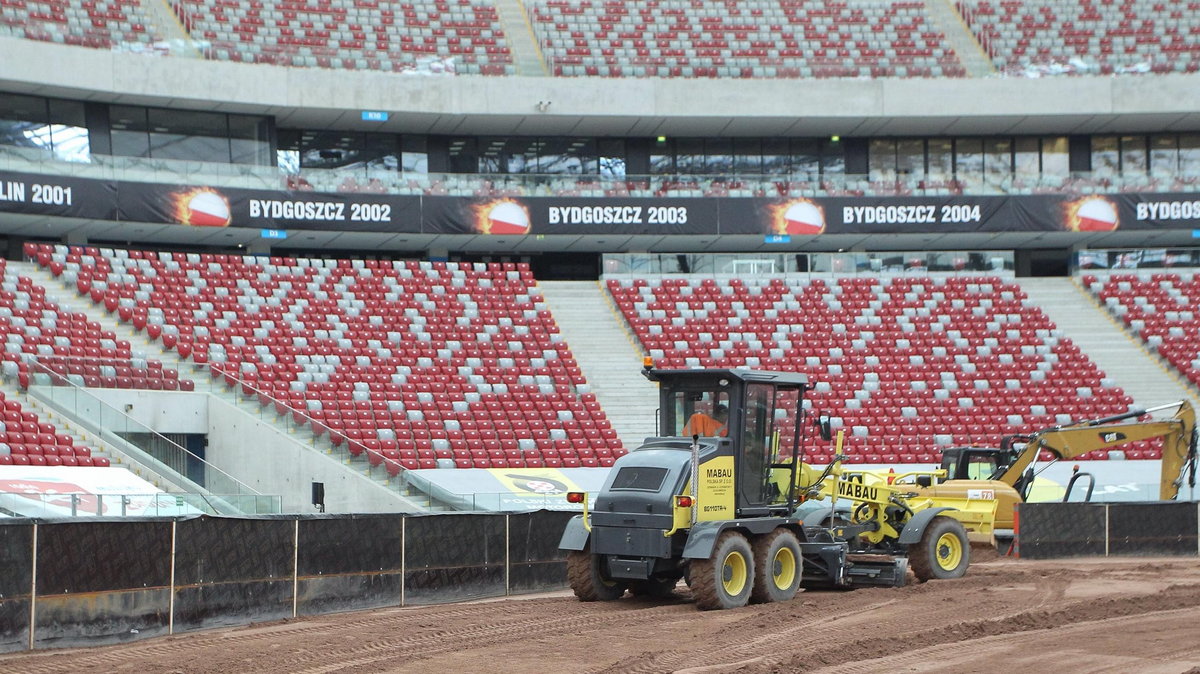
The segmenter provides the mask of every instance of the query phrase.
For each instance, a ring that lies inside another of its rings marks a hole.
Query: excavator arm
[[[1063,426],[1057,426],[1031,434],[1025,447],[1016,454],[1015,459],[995,478],[1014,486],[1042,450],[1048,451],[1058,460],[1067,460],[1081,456],[1091,451],[1119,446],[1126,443],[1163,437],[1160,500],[1175,499],[1186,480],[1190,486],[1195,486],[1197,453],[1196,416],[1194,408],[1186,400],[1153,408],[1133,410],[1127,413]],[[1159,420],[1137,421],[1140,416],[1172,407],[1178,407],[1173,417]]]

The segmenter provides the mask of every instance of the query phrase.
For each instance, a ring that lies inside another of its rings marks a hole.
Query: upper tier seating
[[[373,465],[384,462],[394,475],[402,468],[475,467],[606,466],[625,451],[561,338],[526,265],[322,260],[147,252],[43,245],[38,248],[37,260],[89,294],[97,304],[196,363],[208,363],[213,376],[312,429],[356,456],[366,452]]]
[[[1103,302],[1110,312],[1119,318],[1152,349],[1182,373],[1194,385],[1200,388],[1200,273],[1143,273],[1114,273],[1104,278],[1089,274],[1083,277],[1084,284]]]
[[[413,0],[407,3],[384,0],[195,0],[179,0],[172,6],[194,38],[208,42],[207,58],[303,67],[496,75],[514,74],[512,58],[494,5],[486,0]]]
[[[108,49],[115,48],[146,49],[158,38],[153,34],[139,0],[87,0],[72,2],[65,0],[0,0],[0,35],[8,34],[26,38],[72,45]]]
[[[606,284],[619,308],[658,367],[748,367],[806,372],[817,385],[808,398],[813,408],[832,416],[847,432],[852,460],[871,462],[938,462],[937,446],[968,443],[997,445],[1002,436],[1127,411],[1133,401],[1118,388],[1035,306],[1029,304],[1018,284],[994,276],[942,278],[761,278],[721,280],[679,277],[656,280],[609,280]],[[1157,458],[1162,456],[1156,443],[1139,443],[1123,449],[1128,458]],[[829,459],[829,447],[811,436],[806,444],[819,462]],[[1090,453],[1087,458],[1108,459],[1108,451]]]
[[[962,0],[957,4],[960,12],[999,70],[1012,75],[1196,72],[1200,67],[1200,4],[1194,0],[997,0]]]
[[[554,75],[623,77],[730,77],[753,78],[865,77],[961,77],[967,74],[943,35],[932,28],[925,15],[924,2],[873,0],[852,4],[837,0],[640,0],[547,0],[537,3],[531,11],[535,32]]]

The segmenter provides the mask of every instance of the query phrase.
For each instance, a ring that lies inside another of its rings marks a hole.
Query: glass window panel
[[[572,159],[571,172],[593,175],[597,174],[597,145],[595,139],[569,139],[568,153]]]
[[[1101,175],[1113,175],[1119,172],[1120,168],[1119,137],[1113,136],[1094,136],[1091,143],[1091,160],[1092,172]]]
[[[233,163],[260,165],[269,165],[270,147],[270,121],[266,117],[243,115],[228,115],[230,141],[231,159]]]
[[[1068,139],[1061,136],[1059,137],[1045,137],[1041,139],[1041,170],[1044,175],[1057,176],[1068,176],[1070,169]]]
[[[901,139],[896,142],[896,171],[901,176],[923,178],[925,174],[925,152],[923,139]]]
[[[306,131],[301,135],[301,168],[331,169],[361,167],[364,137],[362,133],[331,131],[326,132]]]
[[[626,155],[624,141],[617,139],[601,139],[598,144],[598,168],[600,175],[619,178],[626,176],[625,159]]]
[[[1156,176],[1171,177],[1178,170],[1179,162],[1178,137],[1174,135],[1156,135],[1150,137],[1150,169]]]
[[[115,156],[150,157],[150,150],[147,122],[147,112],[145,108],[130,106],[112,105],[109,110],[112,151]]]
[[[484,171],[484,165],[478,155],[476,138],[452,138],[449,143],[449,168],[452,173],[474,173]]]
[[[1120,141],[1121,157],[1121,166],[1122,172],[1127,174],[1146,173],[1148,169],[1148,160],[1146,144],[1146,136],[1123,136]]]
[[[680,138],[675,141],[675,171],[680,174],[701,173],[705,171],[705,151],[703,139]]]
[[[791,174],[795,177],[805,180],[816,180],[820,174],[821,166],[821,149],[818,141],[811,139],[796,139],[791,141]]]
[[[676,172],[674,157],[674,153],[671,141],[669,139],[661,141],[655,141],[650,154],[650,173],[658,175],[671,174]]]
[[[160,109],[151,109],[146,112],[148,116],[150,156],[156,158],[228,163],[230,159],[227,118],[224,114]]]
[[[397,171],[399,167],[399,148],[398,137],[393,134],[366,133],[363,138],[363,149],[361,155],[361,163],[370,171]]]
[[[49,115],[51,136],[55,158],[61,161],[69,161],[86,162],[90,161],[90,140],[89,131],[86,125],[84,104],[79,101],[70,101],[51,99],[49,103]]]
[[[731,139],[710,139],[704,143],[706,158],[704,167],[696,172],[706,172],[712,174],[732,174],[734,163],[734,147]]]
[[[276,164],[280,171],[290,174],[295,174],[300,171],[300,132],[293,130],[279,130],[277,134],[278,138],[278,143],[276,155]]]
[[[987,187],[994,189],[1003,189],[1007,186],[1012,174],[1012,141],[1008,139],[987,139],[984,143],[984,175]]]
[[[763,173],[770,174],[786,174],[790,168],[789,144],[787,139],[765,139],[762,143]]]
[[[760,139],[754,138],[735,139],[733,143],[733,172],[741,174],[759,174],[763,173],[762,162],[762,143]]]
[[[1200,175],[1200,134],[1187,134],[1179,136],[1179,169],[1181,174],[1188,177]]]
[[[1039,142],[1037,138],[1016,138],[1015,145],[1015,175],[1020,176],[1036,176],[1040,171]]]
[[[953,150],[953,141],[948,138],[933,138],[928,140],[928,171],[930,177],[939,180],[949,179],[953,174],[954,155]]]
[[[974,138],[960,138],[955,140],[955,178],[968,189],[977,189],[983,185],[983,144],[982,139]]]
[[[873,181],[879,181],[894,180],[896,173],[896,141],[892,139],[873,139],[869,142],[868,153],[868,161],[869,179]]]
[[[825,175],[845,175],[845,159],[844,152],[840,140],[834,140],[830,139],[821,141],[821,172]]]

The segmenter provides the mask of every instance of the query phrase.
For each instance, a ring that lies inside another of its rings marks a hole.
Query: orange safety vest
[[[725,436],[727,432],[726,424],[719,421],[701,412],[692,415],[683,429],[683,436],[688,437],[695,435],[706,436],[710,437],[719,436]]]

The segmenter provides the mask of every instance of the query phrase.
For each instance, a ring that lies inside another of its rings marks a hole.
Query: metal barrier
[[[1200,502],[1167,502],[1131,503],[1034,503],[1018,504],[1019,527],[1017,533],[1019,556],[1032,559],[1096,556],[1200,555]]]

